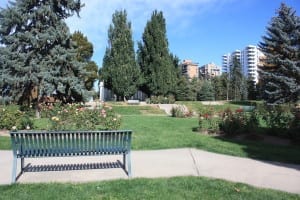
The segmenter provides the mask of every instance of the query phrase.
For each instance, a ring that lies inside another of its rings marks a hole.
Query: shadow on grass
[[[250,158],[258,160],[266,163],[284,167],[292,168],[300,171],[300,146],[298,145],[286,145],[274,144],[270,144],[260,141],[245,140],[237,139],[232,137],[224,136],[215,136],[216,139],[226,142],[238,144],[238,145],[242,146],[242,150],[246,153],[248,158]]]

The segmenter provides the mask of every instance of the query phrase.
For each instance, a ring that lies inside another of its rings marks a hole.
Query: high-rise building
[[[199,69],[198,63],[193,63],[192,60],[183,60],[183,62],[181,64],[181,69],[182,75],[186,76],[189,79],[198,78],[199,76],[199,71],[198,67]]]
[[[230,70],[229,64],[230,58],[230,54],[228,53],[229,54],[224,54],[222,57],[222,73],[229,73],[229,68]]]
[[[249,78],[256,83],[258,83],[258,65],[259,67],[261,60],[259,60],[263,57],[263,53],[259,50],[257,46],[252,45],[248,45],[243,51],[243,57],[241,57],[241,62],[242,70],[244,75]]]
[[[222,72],[229,73],[233,63],[233,58],[236,57],[240,62],[243,75],[252,80],[253,82],[258,83],[258,66],[259,66],[261,62],[261,58],[264,58],[263,53],[259,50],[257,46],[252,45],[248,45],[242,51],[238,50],[237,50],[230,54],[226,54],[222,56]]]
[[[239,50],[235,50],[235,51],[230,54],[231,53],[228,53],[222,56],[222,73],[230,73],[230,69],[232,68],[233,64],[234,58],[237,58],[239,61],[241,57],[241,51]]]

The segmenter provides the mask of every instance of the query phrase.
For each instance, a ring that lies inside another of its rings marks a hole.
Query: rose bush
[[[0,129],[3,129],[12,130],[14,126],[14,129],[22,130],[23,129],[30,129],[34,128],[34,124],[33,121],[26,113],[14,108],[10,107],[4,107],[0,108]]]
[[[51,123],[50,130],[115,130],[119,128],[121,124],[121,118],[113,111],[111,107],[104,104],[100,107],[91,109],[79,104],[69,104],[64,106],[60,106],[59,109],[57,107],[53,107],[53,110],[47,112],[53,114],[50,118]]]

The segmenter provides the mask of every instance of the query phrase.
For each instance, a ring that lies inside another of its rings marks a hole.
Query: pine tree
[[[242,88],[243,84],[243,74],[242,74],[240,62],[238,58],[236,57],[234,57],[233,60],[233,66],[231,67],[230,78],[231,99],[238,101],[242,99],[243,89],[245,88]]]
[[[8,8],[0,10],[0,42],[6,50],[3,56],[5,61],[5,67],[7,70],[5,74],[6,80],[11,89],[9,96],[15,101],[21,104],[25,103],[30,104],[34,101],[36,102],[43,95],[51,95],[55,92],[62,101],[66,102],[75,99],[83,101],[87,91],[80,77],[84,76],[85,72],[81,63],[76,60],[76,51],[70,38],[69,30],[64,20],[76,13],[78,14],[81,8],[80,0],[58,1],[43,1],[21,0],[17,0],[14,2],[10,2]],[[33,96],[33,90],[37,96]]]
[[[178,81],[177,76],[177,70],[174,70],[174,63],[171,55],[168,48],[168,42],[166,34],[166,23],[162,12],[153,11],[151,18],[147,23],[142,37],[142,41],[138,43],[138,63],[141,69],[143,76],[144,83],[142,87],[143,91],[150,96],[153,95],[166,95],[172,93]]]
[[[209,80],[205,80],[203,84],[199,93],[198,98],[201,101],[211,101],[215,100],[214,96],[215,96],[213,88],[211,82]]]
[[[248,98],[250,100],[256,100],[258,96],[258,93],[257,89],[258,85],[256,85],[254,81],[250,78],[248,78],[247,82]]]
[[[136,63],[135,56],[133,39],[132,38],[131,23],[127,21],[127,13],[124,9],[124,11],[116,11],[113,15],[112,19],[112,23],[109,28],[108,33],[108,46],[105,53],[103,60],[103,67],[99,70],[100,77],[104,82],[105,86],[112,90],[118,97],[118,99],[127,99],[136,93],[140,80],[140,76],[139,69]]]
[[[83,35],[84,34],[79,31],[75,31],[72,35],[71,39],[76,43],[77,55],[77,57],[78,61],[82,62],[85,64],[84,68],[87,72],[87,75],[82,77],[84,82],[85,82],[85,86],[88,90],[92,90],[95,81],[98,77],[98,68],[97,64],[93,61],[91,59],[93,55],[93,44],[88,41],[87,37]]]
[[[228,82],[227,73],[223,73],[221,76],[217,76],[212,78],[211,81],[212,87],[214,88],[215,94],[215,100],[226,100],[227,98],[227,88]]]
[[[263,42],[259,45],[266,57],[266,61],[260,73],[261,84],[263,91],[263,97],[267,102],[269,104],[279,104],[299,101],[300,95],[300,18],[296,14],[295,10],[282,3],[280,7],[277,11],[277,16],[272,18],[266,31],[266,35],[262,37]]]

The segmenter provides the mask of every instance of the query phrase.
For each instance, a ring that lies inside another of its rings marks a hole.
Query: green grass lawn
[[[134,131],[132,147],[135,150],[148,150],[174,148],[196,148],[218,153],[236,156],[253,158],[263,160],[276,161],[290,163],[300,164],[300,158],[299,154],[300,150],[300,146],[293,146],[295,145],[285,146],[268,144],[256,141],[244,141],[219,137],[214,137],[193,132],[193,128],[198,126],[198,118],[174,118],[163,115],[163,112],[157,108],[152,106],[125,106],[121,104],[112,105],[118,114],[122,114],[122,124],[121,129],[129,129]],[[0,137],[0,149],[10,149],[10,141],[9,137]],[[35,120],[35,126],[39,129],[46,129],[47,123],[48,123],[46,119]]]
[[[211,109],[212,109],[217,112],[219,112],[229,108],[234,111],[242,106],[247,106],[254,105],[259,102],[252,101],[238,102],[231,102],[233,101],[226,102],[225,100],[223,105],[204,105],[200,102],[202,101],[177,101],[176,104],[183,104],[187,106],[189,110],[195,111],[197,113],[200,111]]]
[[[11,144],[10,137],[0,136],[0,150],[10,150],[11,148]]]
[[[122,105],[120,106],[112,104],[114,111],[124,116],[125,115],[165,115],[164,111],[161,110],[157,107],[152,105],[150,106],[138,106],[134,105],[126,106]]]
[[[198,122],[197,118],[175,118],[164,116],[145,116],[141,115],[137,116],[123,116],[123,123],[121,128],[126,129],[130,129],[134,131],[132,144],[134,150],[162,149],[171,148],[180,148],[189,147],[196,148],[218,153],[242,157],[246,157],[258,159],[291,163],[300,164],[300,156],[299,158],[300,147],[291,145],[289,146],[273,145],[255,141],[243,141],[218,137],[214,137],[193,132],[193,128],[197,126]]]
[[[170,199],[174,200],[189,199],[196,199],[213,200],[220,199],[229,200],[240,199],[247,200],[245,199],[254,200],[259,199],[263,200],[270,199],[274,200],[279,199],[299,200],[300,196],[296,194],[291,194],[273,190],[261,189],[239,183],[234,183],[225,181],[200,177],[176,177],[174,178],[140,179],[122,180],[96,182],[92,183],[76,184],[67,183],[67,184],[54,183],[46,184],[16,184],[8,186],[0,186],[0,199],[6,200],[11,199],[30,200],[41,199],[45,200],[60,199],[66,200],[70,199],[126,199]]]

